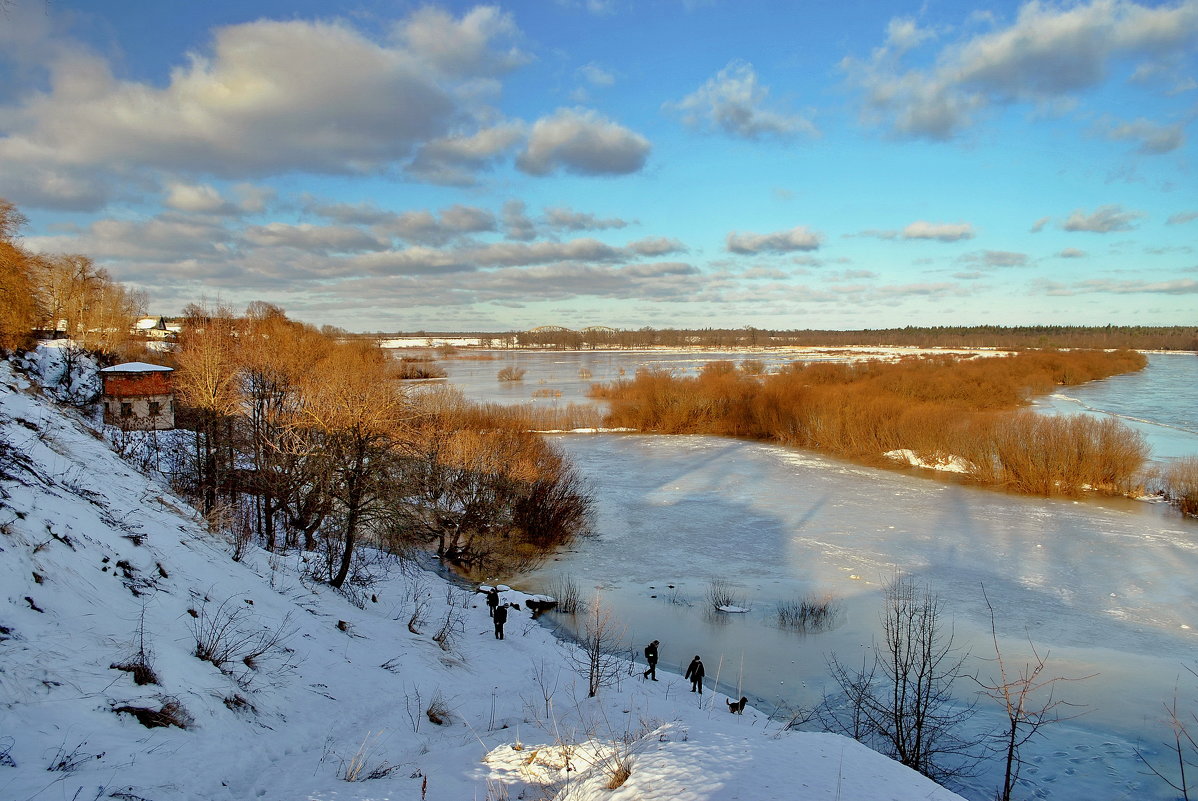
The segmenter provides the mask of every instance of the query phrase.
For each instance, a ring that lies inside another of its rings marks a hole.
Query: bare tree
[[[976,741],[961,739],[961,727],[973,714],[975,705],[952,699],[952,686],[962,675],[967,653],[955,647],[951,625],[945,625],[940,598],[908,577],[895,576],[885,587],[882,615],[883,643],[875,645],[872,662],[867,660],[859,670],[849,668],[833,656],[828,666],[841,693],[825,698],[816,715],[826,729],[852,737],[937,781],[966,774],[977,760]]]
[[[388,509],[393,471],[389,462],[395,457],[400,430],[406,418],[406,399],[397,381],[389,380],[386,360],[377,347],[363,343],[337,344],[323,360],[312,366],[305,386],[304,399],[298,418],[299,423],[320,438],[327,460],[330,494],[335,502],[340,531],[340,560],[329,581],[332,586],[340,588],[348,577],[356,544],[362,532],[376,526]]]
[[[568,647],[567,659],[576,672],[588,680],[588,697],[595,697],[602,687],[609,686],[617,680],[624,662],[620,652],[626,630],[613,619],[610,611],[602,603],[598,592],[587,610],[582,629],[578,634],[578,647]]]
[[[36,259],[16,243],[16,238],[27,220],[12,203],[0,198],[0,352],[27,346],[30,342],[32,330],[41,314],[34,296],[34,271]]]
[[[177,357],[178,368],[175,375],[175,387],[181,399],[195,414],[196,491],[206,515],[216,507],[219,492],[231,492],[231,475],[234,463],[232,429],[239,402],[236,380],[238,366],[236,328],[232,315],[227,309],[206,310],[192,304],[185,310],[186,316]]]
[[[1198,768],[1198,742],[1194,733],[1198,730],[1198,715],[1191,711],[1187,713],[1179,709],[1178,690],[1175,688],[1172,700],[1163,704],[1171,731],[1171,742],[1165,743],[1166,749],[1175,760],[1177,773],[1173,775],[1166,767],[1152,762],[1138,747],[1135,754],[1151,773],[1179,794],[1184,801],[1190,801],[1191,781],[1187,775],[1187,768]],[[1197,677],[1198,673],[1193,667],[1185,666],[1186,671]]]
[[[1007,717],[1007,724],[1001,733],[1001,752],[1004,756],[1004,776],[1003,785],[997,796],[998,801],[1011,801],[1011,796],[1023,762],[1021,755],[1022,748],[1040,733],[1044,726],[1072,718],[1077,715],[1062,716],[1062,707],[1073,706],[1053,696],[1057,682],[1082,680],[1091,676],[1077,678],[1045,677],[1048,655],[1041,656],[1029,639],[1032,658],[1017,669],[1009,665],[1002,652],[998,641],[994,609],[983,586],[982,592],[989,612],[998,676],[988,683],[975,679],[983,694],[1002,705]]]

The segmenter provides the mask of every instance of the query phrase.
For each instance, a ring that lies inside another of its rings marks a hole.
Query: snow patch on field
[[[928,469],[962,474],[967,473],[975,467],[965,458],[952,455],[937,459],[926,459],[921,457],[914,451],[910,449],[899,449],[886,452],[885,456],[893,460],[903,462],[912,466]]]

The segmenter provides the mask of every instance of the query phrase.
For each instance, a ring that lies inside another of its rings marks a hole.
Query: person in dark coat
[[[499,604],[500,603],[499,592],[494,586],[486,594],[486,601],[489,611],[489,616],[494,617],[495,611]]]
[[[495,608],[493,615],[495,630],[495,638],[500,640],[504,639],[504,624],[506,623],[508,615],[508,604],[505,603]]]
[[[659,641],[655,639],[644,648],[644,655],[648,665],[648,669],[643,674],[645,678],[650,678],[654,681],[658,680],[656,676],[656,665],[658,661],[658,649]]]
[[[690,679],[692,685],[691,692],[697,692],[702,695],[703,687],[703,680],[705,673],[704,666],[698,654],[687,667],[684,678]]]

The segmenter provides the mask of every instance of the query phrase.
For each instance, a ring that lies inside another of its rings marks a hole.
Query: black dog
[[[737,702],[730,701],[726,701],[730,713],[737,714],[743,714],[743,710],[747,703],[747,698],[743,696]]]

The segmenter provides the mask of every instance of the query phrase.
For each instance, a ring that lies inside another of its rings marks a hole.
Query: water
[[[596,533],[533,574],[513,580],[520,586],[540,590],[557,575],[569,573],[626,624],[630,648],[660,638],[663,668],[678,668],[698,652],[725,692],[749,695],[763,709],[814,703],[830,688],[826,662],[833,654],[847,665],[859,665],[877,638],[882,584],[899,570],[939,592],[959,645],[974,652],[969,665],[983,676],[993,668],[990,622],[982,587],[996,611],[1000,647],[1008,661],[1022,666],[1033,647],[1048,658],[1048,675],[1086,680],[1057,684],[1056,697],[1084,706],[1084,716],[1045,728],[1046,737],[1026,746],[1023,795],[1047,799],[1166,799],[1174,796],[1136,760],[1136,749],[1167,765],[1160,743],[1170,736],[1161,708],[1179,682],[1186,705],[1198,683],[1182,666],[1194,666],[1198,631],[1198,522],[1183,519],[1165,505],[1118,499],[1076,501],[1018,496],[972,487],[949,478],[869,468],[780,446],[715,438],[605,434],[554,436],[596,490]],[[1145,372],[1072,389],[1049,405],[1053,414],[1089,407],[1130,419],[1173,455],[1198,452],[1189,396],[1198,357],[1153,356]],[[647,358],[693,370],[716,354],[574,354],[521,352],[503,361],[476,363],[465,370],[448,361],[452,380],[474,398],[526,400],[537,387],[562,388],[560,402],[582,399],[587,383],[577,373],[584,366],[600,381]],[[780,629],[774,621],[775,604],[808,594],[833,597],[840,608],[831,631],[804,635]],[[704,597],[712,579],[727,580],[751,610],[738,616],[713,612]],[[952,787],[971,799],[988,799],[1000,780],[993,760],[978,777]],[[529,370],[523,387],[495,387],[495,371],[512,362]],[[1003,715],[986,701],[978,725],[999,724]],[[962,698],[976,692],[962,683]]]
[[[1198,355],[1191,353],[1148,354],[1149,364],[1144,370],[1069,388],[1036,402],[1036,408],[1045,413],[1068,414],[1079,413],[1114,417],[1144,434],[1156,459],[1164,461],[1184,456],[1198,455],[1198,403],[1195,399],[1195,389],[1198,385]]]

